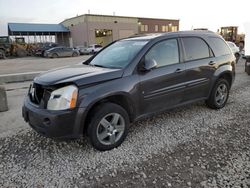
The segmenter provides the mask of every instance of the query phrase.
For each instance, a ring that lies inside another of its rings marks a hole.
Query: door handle
[[[214,65],[217,64],[213,61],[210,61],[209,64],[210,65]]]
[[[177,68],[179,69],[176,69],[175,73],[179,73],[183,72],[183,69]]]

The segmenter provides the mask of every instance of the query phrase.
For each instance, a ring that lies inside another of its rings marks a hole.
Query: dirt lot
[[[10,107],[10,111],[0,114],[0,187],[129,187],[229,187],[241,187],[246,188],[250,187],[250,78],[244,71],[243,61],[237,65],[237,72],[236,79],[231,91],[228,103],[222,110],[210,110],[201,102],[172,110],[133,124],[130,129],[128,137],[120,147],[111,151],[103,152],[98,152],[91,147],[86,139],[69,141],[57,141],[45,138],[34,132],[21,118],[21,111],[22,99],[27,91],[26,87],[29,83],[6,85]]]

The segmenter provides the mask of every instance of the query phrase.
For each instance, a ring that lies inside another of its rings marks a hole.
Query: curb
[[[7,83],[17,82],[30,81],[34,79],[34,77],[35,77],[41,73],[45,71],[41,71],[39,72],[30,72],[20,73],[10,74],[6,74],[0,75],[0,84]]]

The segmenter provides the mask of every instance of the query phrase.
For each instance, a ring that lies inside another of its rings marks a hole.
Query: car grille
[[[30,87],[29,95],[31,102],[37,105],[40,105],[38,106],[45,109],[47,108],[47,104],[51,94],[52,90],[53,89],[46,88],[39,84],[35,83],[33,83]]]

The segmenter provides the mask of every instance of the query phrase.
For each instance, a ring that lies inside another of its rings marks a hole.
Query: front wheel
[[[1,58],[5,59],[6,57],[5,51],[1,49],[0,50],[0,58]]]
[[[127,135],[128,131],[129,123],[129,117],[125,109],[120,106],[116,104],[112,103],[106,103],[100,105],[93,111],[92,115],[91,120],[88,126],[88,135],[90,142],[94,148],[101,151],[110,150],[121,145]]]
[[[207,106],[213,109],[220,109],[224,107],[228,99],[229,95],[229,89],[230,89],[228,81],[225,79],[219,79],[215,84],[214,88],[213,88],[208,100],[206,102]]]

